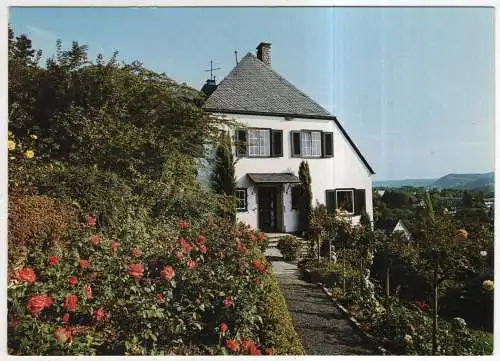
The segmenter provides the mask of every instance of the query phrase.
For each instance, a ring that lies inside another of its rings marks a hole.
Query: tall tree
[[[232,149],[231,138],[228,132],[225,131],[221,133],[216,149],[213,167],[210,176],[210,183],[212,190],[216,193],[232,197],[234,197],[236,184],[235,179],[235,170]],[[236,219],[235,206],[234,206],[224,212],[226,217],[234,221]]]
[[[300,163],[298,175],[301,183],[300,202],[300,215],[301,227],[303,231],[309,231],[311,223],[312,217],[312,200],[311,179],[309,167],[307,161],[303,161]]]

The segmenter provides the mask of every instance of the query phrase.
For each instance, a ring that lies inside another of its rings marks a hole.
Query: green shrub
[[[21,278],[21,274],[15,274],[8,289],[9,353],[19,355],[71,355],[75,354],[104,355],[118,354],[137,355],[177,354],[187,352],[202,352],[212,354],[232,353],[223,346],[228,339],[251,342],[256,346],[251,350],[241,349],[238,354],[261,352],[272,346],[258,336],[264,325],[258,306],[266,296],[265,287],[269,273],[267,263],[257,248],[255,232],[241,224],[235,226],[223,220],[214,219],[195,225],[187,221],[166,223],[151,232],[144,228],[144,221],[139,218],[136,223],[130,222],[122,233],[111,238],[93,226],[85,225],[73,233],[67,251],[57,257],[57,262],[53,262],[51,250],[34,248],[25,267],[31,268],[36,276],[34,282]],[[40,295],[48,296],[52,300],[38,315],[30,305],[30,298]],[[70,294],[76,296],[78,300],[75,310],[71,308],[66,299]],[[223,322],[229,327],[223,335],[219,328]],[[88,268],[82,268],[80,260],[88,260]],[[71,275],[77,278],[75,285],[68,282]],[[165,273],[166,266],[171,266],[174,273]],[[86,287],[91,289],[92,298],[86,292]]]
[[[270,345],[277,355],[304,355],[304,350],[299,337],[293,326],[292,320],[288,312],[286,302],[275,278],[271,276],[265,286],[265,291],[266,295],[260,304],[260,312],[263,316],[263,321],[264,327],[261,333],[264,343]]]
[[[277,245],[278,250],[281,252],[285,261],[291,261],[296,260],[301,244],[296,237],[289,235],[280,238]]]

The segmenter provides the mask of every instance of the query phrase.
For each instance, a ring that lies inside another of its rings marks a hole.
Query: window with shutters
[[[240,129],[236,131],[236,142],[235,147],[237,156],[260,157],[283,157],[283,131],[271,129],[250,128],[248,129]]]
[[[313,130],[303,130],[299,131],[291,131],[291,156],[294,157],[316,158],[325,157],[333,157],[333,132],[325,132]]]
[[[236,204],[236,210],[239,212],[247,211],[248,207],[247,200],[247,189],[245,188],[239,188],[235,190],[235,195],[237,199]]]

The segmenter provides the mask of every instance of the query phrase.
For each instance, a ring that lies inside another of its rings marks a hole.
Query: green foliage
[[[300,241],[296,237],[289,235],[281,237],[278,241],[277,247],[282,254],[285,261],[289,261],[296,260],[301,245]]]
[[[408,207],[411,203],[410,196],[407,192],[399,190],[392,190],[390,189],[385,191],[382,197],[382,201],[390,208],[401,208]]]
[[[311,178],[310,173],[309,166],[307,161],[302,161],[299,166],[299,172],[298,170],[299,179],[301,182],[301,188],[299,200],[299,205],[301,225],[301,230],[308,232],[310,228],[311,224],[312,216],[312,203]]]
[[[266,303],[261,304],[261,313],[263,316],[264,327],[262,331],[262,339],[275,350],[275,353],[281,355],[304,355],[304,350],[299,337],[294,328],[284,297],[280,290],[277,282],[275,278],[271,276],[265,287],[265,292],[267,297],[262,300]]]
[[[229,197],[234,197],[236,184],[235,177],[235,170],[233,157],[232,153],[231,138],[228,132],[222,132],[219,139],[216,150],[214,162],[210,176],[210,183],[212,190],[216,193],[228,196]],[[234,205],[222,214],[223,217],[227,217],[234,221],[236,218],[236,208]]]

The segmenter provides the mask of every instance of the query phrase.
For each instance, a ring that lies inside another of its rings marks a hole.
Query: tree
[[[221,133],[216,149],[214,163],[210,177],[210,183],[212,190],[216,193],[232,197],[234,197],[235,191],[235,170],[232,151],[231,139],[229,133],[225,131]],[[229,210],[225,211],[225,216],[233,221],[236,219],[235,207],[233,203],[233,207]]]
[[[311,225],[312,213],[312,202],[311,179],[309,167],[307,161],[301,161],[299,168],[299,179],[301,183],[300,202],[300,207],[299,205],[300,213],[301,229],[307,232],[309,231]]]

